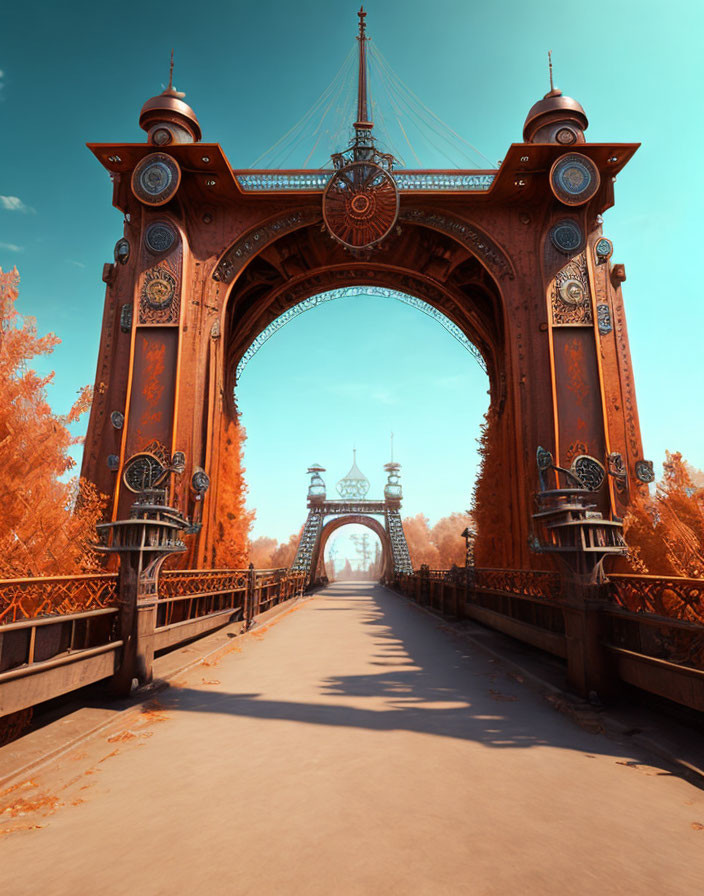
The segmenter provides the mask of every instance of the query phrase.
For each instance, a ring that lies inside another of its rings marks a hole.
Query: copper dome
[[[566,119],[577,119],[582,129],[586,129],[588,125],[588,120],[583,108],[580,103],[568,96],[564,96],[559,89],[555,88],[532,106],[526,118],[523,129],[524,140],[528,143],[530,131],[535,131],[535,127],[531,127],[538,119],[548,115],[552,118],[557,118],[556,113],[563,113]]]
[[[161,118],[183,124],[193,133],[196,142],[200,141],[202,136],[200,126],[195,113],[191,107],[183,101],[184,94],[177,91],[172,87],[168,87],[164,92],[146,101],[141,110],[139,120],[140,127],[147,131],[153,123]]]

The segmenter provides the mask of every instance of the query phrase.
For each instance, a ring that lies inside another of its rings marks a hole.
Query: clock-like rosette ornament
[[[550,182],[552,191],[558,200],[567,206],[579,206],[589,201],[598,191],[600,184],[600,177],[598,169],[591,159],[580,153],[569,153],[558,158],[553,165],[550,172]]]
[[[131,185],[134,195],[142,202],[150,206],[160,206],[170,201],[175,195],[179,187],[181,178],[181,171],[177,162],[170,156],[163,153],[152,153],[140,161],[132,174]]]
[[[149,452],[143,452],[134,455],[126,462],[123,471],[123,480],[127,488],[134,493],[139,493],[145,490],[152,488],[164,471],[164,466],[159,458]]]
[[[348,248],[357,250],[370,248],[384,239],[396,224],[399,207],[399,196],[396,184],[390,173],[375,163],[364,161],[353,162],[338,170],[330,180],[323,195],[323,216],[327,229],[334,238]]]

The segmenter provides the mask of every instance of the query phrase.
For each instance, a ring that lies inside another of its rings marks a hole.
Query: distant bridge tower
[[[400,481],[400,464],[392,462],[384,466],[388,476],[383,500],[370,500],[366,498],[370,483],[357,466],[355,450],[351,470],[336,484],[340,499],[327,499],[325,484],[321,475],[326,469],[314,463],[307,471],[311,476],[308,492],[308,513],[292,569],[306,571],[311,584],[317,581],[323,574],[325,545],[332,532],[344,525],[353,523],[366,526],[378,535],[382,547],[381,574],[383,579],[390,579],[395,574],[412,572],[412,565],[400,515],[402,492]]]

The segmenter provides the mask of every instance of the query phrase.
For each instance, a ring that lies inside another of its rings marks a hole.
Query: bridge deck
[[[247,641],[212,667],[199,666],[144,713],[131,716],[119,729],[96,737],[23,786],[0,795],[0,834],[2,869],[8,894],[84,894],[381,894],[699,894],[704,889],[704,794],[601,735],[587,733],[413,606],[380,587],[351,583],[331,586]]]

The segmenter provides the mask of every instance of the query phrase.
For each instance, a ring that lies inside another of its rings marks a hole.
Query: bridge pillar
[[[582,696],[587,698],[592,692],[602,697],[608,696],[613,688],[613,677],[609,659],[602,643],[603,638],[602,611],[606,601],[603,585],[585,584],[565,577],[563,588],[566,600],[563,609],[567,651],[567,675],[569,684]]]
[[[180,533],[189,524],[177,511],[165,505],[165,490],[155,489],[142,492],[132,507],[129,519],[97,525],[98,531],[104,543],[99,546],[100,552],[117,554],[120,559],[119,584],[120,611],[119,622],[123,645],[120,666],[112,681],[112,689],[117,695],[128,696],[135,678],[141,686],[151,681],[154,655],[154,638],[157,622],[158,579],[163,564],[170,555],[186,551],[186,546],[180,539]]]

